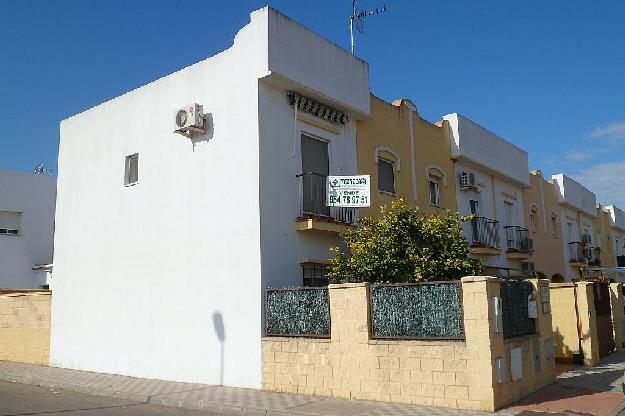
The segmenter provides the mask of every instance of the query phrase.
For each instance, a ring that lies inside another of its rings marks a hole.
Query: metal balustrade
[[[348,224],[356,223],[358,215],[358,209],[354,208],[338,207],[330,207],[326,205],[327,201],[327,176],[312,172],[308,172],[297,175],[299,183],[300,217],[303,218],[315,217]]]
[[[476,247],[499,248],[499,225],[498,221],[483,217],[476,217],[471,220],[471,232],[472,230],[471,243],[471,247]]]
[[[533,252],[533,241],[529,237],[529,231],[525,228],[518,226],[505,226],[504,229],[506,234],[507,246],[507,252],[516,252],[525,253],[529,254]]]

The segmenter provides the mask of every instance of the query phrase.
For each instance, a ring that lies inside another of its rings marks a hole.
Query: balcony
[[[529,231],[525,228],[518,226],[506,226],[504,228],[506,236],[507,246],[507,259],[528,259],[533,252],[533,242],[529,237]]]
[[[601,265],[601,261],[600,256],[601,251],[600,247],[585,246],[584,249],[584,254],[589,266],[597,266],[597,267]]]
[[[569,259],[571,266],[576,266],[581,267],[586,266],[586,259],[583,253],[584,253],[582,245],[580,242],[571,242],[567,245],[569,245]]]
[[[329,233],[340,233],[351,226],[355,225],[358,214],[358,210],[354,208],[336,207],[330,207],[326,205],[327,189],[327,176],[311,172],[296,175],[299,181],[299,191],[300,213],[295,223],[296,230],[301,231],[315,231]]]
[[[483,217],[476,217],[471,220],[470,225],[471,227],[470,252],[475,255],[491,256],[500,254],[499,243],[499,225],[498,221]]]

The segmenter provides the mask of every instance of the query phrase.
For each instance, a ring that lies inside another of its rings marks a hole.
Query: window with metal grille
[[[0,235],[10,235],[17,236],[21,235],[21,212],[16,212],[0,211]]]
[[[132,155],[126,156],[125,163],[125,178],[124,182],[125,186],[135,185],[138,181],[138,163],[139,157],[138,153]]]
[[[384,159],[378,158],[378,188],[380,191],[395,194],[394,169],[394,163],[390,161]]]
[[[329,280],[326,276],[328,270],[328,266],[324,264],[316,263],[302,263],[303,279],[303,287],[321,287],[329,285]]]

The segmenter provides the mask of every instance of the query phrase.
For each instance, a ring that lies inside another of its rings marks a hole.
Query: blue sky
[[[458,0],[360,0],[362,9],[386,4],[389,11],[366,22],[366,36],[357,36],[357,55],[369,62],[372,93],[389,101],[403,96],[415,102],[422,116],[434,122],[448,112],[460,112],[530,152],[530,168],[540,168],[547,174],[564,171],[595,191],[605,204],[616,203],[625,207],[625,1],[537,0]],[[62,119],[209,56],[228,47],[238,29],[249,21],[249,12],[267,3],[253,0],[199,0],[186,4],[178,1],[76,0],[50,1],[0,1],[0,168],[29,171],[40,161],[57,171],[58,125]],[[286,1],[277,0],[268,3],[339,45],[349,48],[348,18],[351,0]]]

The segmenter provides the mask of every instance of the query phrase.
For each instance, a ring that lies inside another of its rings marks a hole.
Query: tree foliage
[[[463,223],[471,217],[461,217],[456,213],[447,211],[444,215],[427,216],[418,209],[409,207],[402,198],[393,202],[390,208],[382,207],[380,217],[363,217],[358,220],[359,226],[348,230],[342,234],[346,250],[336,247],[332,249],[334,253],[328,276],[332,282],[387,282],[391,283],[448,280],[455,280],[468,275],[479,275],[484,265],[481,260],[470,258],[468,241],[461,235]]]

